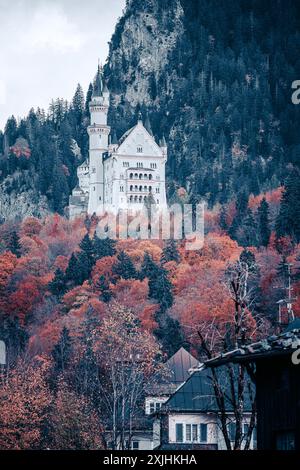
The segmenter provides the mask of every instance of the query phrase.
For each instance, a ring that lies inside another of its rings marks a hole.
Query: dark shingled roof
[[[206,365],[210,367],[216,367],[229,362],[252,362],[258,359],[281,355],[289,354],[300,347],[300,319],[297,319],[290,323],[284,332],[278,335],[273,335],[262,340],[236,349],[224,354],[218,356],[206,362]]]
[[[212,381],[212,374],[211,370],[203,367],[203,368],[194,372],[187,380],[165,403],[162,408],[164,411],[190,412],[217,412],[219,409],[215,397]],[[227,367],[221,367],[217,370],[218,380],[227,396],[230,397],[230,386],[228,378],[228,371]],[[245,411],[251,411],[251,404],[248,392],[246,386],[245,397]],[[228,398],[226,405],[227,411],[233,411],[233,406]],[[238,373],[238,367],[234,365],[234,373]],[[246,375],[250,384],[250,378]]]
[[[163,374],[158,374],[156,377],[155,384],[151,385],[148,391],[149,394],[158,395],[169,395],[173,393],[178,387],[190,377],[190,370],[198,368],[200,364],[198,360],[182,347],[165,363],[164,372]]]

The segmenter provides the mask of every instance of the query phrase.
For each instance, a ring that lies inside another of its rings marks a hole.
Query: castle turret
[[[89,195],[88,213],[91,215],[95,213],[97,214],[102,212],[104,207],[104,178],[103,155],[108,149],[108,137],[110,133],[110,129],[107,125],[107,119],[109,104],[109,92],[106,85],[103,84],[103,69],[99,66],[94,82],[92,99],[89,105],[91,120],[89,128],[88,126],[89,142],[89,172],[90,176]]]

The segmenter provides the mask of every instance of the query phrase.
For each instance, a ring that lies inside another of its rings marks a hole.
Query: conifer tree
[[[161,259],[161,263],[164,264],[171,261],[175,261],[177,263],[181,262],[180,261],[180,255],[178,251],[176,243],[174,239],[171,239],[166,242],[165,248],[164,246],[163,251]]]
[[[156,300],[160,304],[160,308],[161,312],[164,312],[173,305],[173,287],[168,277],[166,270],[162,268],[160,268],[157,273],[153,278],[149,279],[149,298]]]
[[[276,234],[278,238],[285,236],[290,236],[297,244],[300,240],[300,172],[298,169],[292,171],[287,180],[285,185],[285,189],[282,196],[279,215],[276,221]]]
[[[109,284],[104,275],[101,275],[96,285],[96,287],[100,290],[100,294],[99,296],[100,300],[101,300],[106,303],[110,301],[112,297],[112,292],[110,288],[109,289]]]
[[[93,242],[93,248],[94,256],[95,260],[101,259],[103,257],[110,256],[114,256],[116,252],[115,245],[116,245],[116,241],[112,239],[108,238],[102,239],[97,236],[96,232],[94,233]]]
[[[91,263],[92,264],[93,264],[94,256],[94,245],[88,233],[87,233],[81,241],[79,245],[79,246],[83,252],[85,252]]]
[[[269,206],[265,198],[263,198],[260,205],[258,209],[257,217],[258,221],[259,237],[260,244],[265,247],[267,247],[270,239],[271,232],[270,228],[269,215]]]
[[[134,279],[138,278],[136,270],[130,256],[123,251],[122,251],[118,254],[117,258],[117,262],[114,264],[113,269],[113,273],[117,275],[119,277],[125,279]]]
[[[64,273],[59,267],[55,272],[54,278],[53,279],[48,285],[48,287],[51,293],[56,296],[59,297],[65,293],[66,285],[66,278]]]
[[[139,276],[142,280],[146,277],[150,279],[156,278],[155,277],[159,270],[159,266],[155,263],[151,255],[147,252],[144,255],[144,256],[140,271]]]
[[[9,243],[9,247],[8,245],[10,251],[19,258],[21,255],[21,247],[19,239],[19,237],[16,231],[12,231]]]

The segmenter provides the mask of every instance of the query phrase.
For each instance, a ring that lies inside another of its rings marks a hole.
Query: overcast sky
[[[39,106],[47,109],[51,98],[61,97],[70,100],[74,93],[77,83],[81,83],[86,92],[88,85],[96,71],[98,59],[105,62],[109,48],[107,44],[111,37],[117,20],[121,16],[126,0],[0,0],[0,130],[3,128],[8,117],[13,114],[17,117],[25,116],[30,108]]]

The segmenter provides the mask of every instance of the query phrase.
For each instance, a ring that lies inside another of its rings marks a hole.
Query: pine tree
[[[48,287],[51,293],[56,296],[59,297],[65,293],[66,287],[66,278],[64,272],[60,269],[58,268],[55,272],[54,278],[53,279],[48,285]]]
[[[183,333],[179,322],[168,315],[167,314],[163,325],[159,325],[159,328],[155,329],[155,334],[158,339],[162,344],[163,351],[167,353],[170,358],[175,353],[182,347],[186,347],[187,345],[185,341]],[[159,324],[159,318],[158,321]]]
[[[16,231],[14,231],[16,230],[12,231],[10,239],[8,248],[13,254],[19,258],[21,255],[21,247],[19,239],[19,237]]]
[[[159,271],[159,267],[153,260],[152,256],[147,252],[144,255],[144,256],[139,275],[140,279],[142,280],[147,277],[147,278],[151,279],[155,278],[155,277]]]
[[[85,280],[89,279],[91,272],[92,268],[92,264],[90,259],[87,254],[83,251],[72,254],[65,274],[66,280],[70,282],[74,285],[81,285]]]
[[[114,256],[116,252],[115,245],[116,245],[116,241],[110,238],[100,239],[95,232],[94,234],[93,241],[93,248],[94,256],[95,260],[97,260],[107,256]]]
[[[79,245],[80,249],[84,252],[85,252],[91,263],[92,264],[93,264],[94,256],[94,245],[88,233],[87,233],[81,241]]]
[[[122,251],[118,254],[117,258],[117,262],[114,264],[113,269],[113,273],[117,275],[119,277],[125,279],[134,279],[138,278],[136,270],[130,256],[123,251]]]
[[[279,214],[276,221],[276,232],[277,238],[285,236],[290,236],[298,244],[300,240],[300,171],[297,169],[292,172],[287,179],[281,201]]]
[[[149,297],[159,303],[161,312],[164,312],[173,305],[173,287],[171,283],[168,278],[166,270],[161,267],[154,278],[149,279]]]
[[[270,239],[271,232],[270,228],[269,215],[269,206],[265,198],[263,198],[260,205],[258,209],[257,215],[259,234],[259,240],[261,245],[267,247]]]
[[[164,264],[171,261],[175,261],[177,263],[181,262],[180,261],[180,255],[178,251],[176,243],[174,239],[169,239],[171,240],[168,240],[165,247],[164,247],[161,259],[161,263]]]
[[[109,287],[109,284],[104,275],[101,275],[96,285],[96,287],[100,290],[100,294],[99,296],[100,300],[101,300],[106,303],[110,301],[112,297],[112,292]]]

